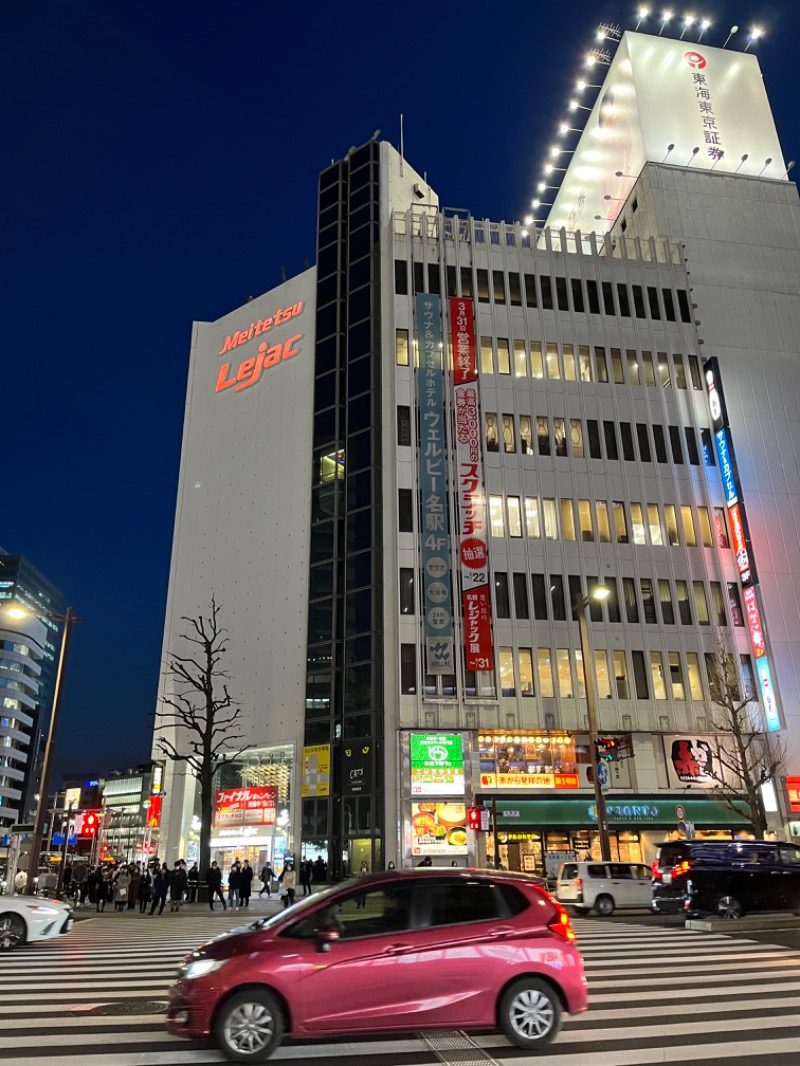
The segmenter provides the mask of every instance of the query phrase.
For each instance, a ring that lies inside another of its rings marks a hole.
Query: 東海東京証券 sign
[[[411,795],[463,795],[465,786],[463,748],[461,734],[412,734],[410,738]]]

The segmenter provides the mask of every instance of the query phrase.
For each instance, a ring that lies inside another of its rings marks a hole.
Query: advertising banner
[[[277,799],[277,786],[263,786],[216,790],[214,810],[214,829],[237,827],[273,825],[276,819]]]
[[[790,812],[795,813],[800,813],[800,777],[796,776],[787,776],[786,781],[786,785],[789,804]]]
[[[303,762],[301,780],[301,798],[325,797],[330,795],[330,774],[331,746],[327,744],[308,746],[303,748]]]
[[[766,648],[757,601],[756,591],[753,587],[743,591],[743,597],[747,622],[751,638],[751,642],[755,657],[759,658],[766,655]]]
[[[354,795],[370,792],[372,786],[374,745],[371,738],[364,738],[360,740],[349,741],[342,749],[342,793],[348,795]]]
[[[473,671],[491,671],[494,667],[492,642],[488,552],[488,528],[482,457],[473,305],[471,300],[453,296],[450,300],[453,357],[453,371],[456,430],[456,482],[459,516],[459,552],[462,593],[466,669]]]
[[[410,734],[411,795],[463,795],[465,788],[463,745],[461,734]]]
[[[481,773],[480,778],[481,788],[508,788],[535,789],[539,788],[554,789],[578,789],[581,785],[579,773]]]
[[[430,803],[420,802],[411,804],[412,856],[443,855],[457,856],[467,854],[466,805],[457,803]]]
[[[419,413],[419,473],[421,512],[420,536],[423,577],[423,603],[427,672],[434,674],[455,674],[447,474],[447,444],[441,309],[440,296],[420,293],[415,297],[419,348],[419,366],[417,370],[417,398]]]
[[[159,794],[152,794],[149,801],[149,805],[147,809],[146,824],[147,828],[159,828],[161,817],[163,796]]]
[[[770,732],[780,730],[781,725],[776,696],[768,659],[765,655],[755,660],[761,695],[761,699],[765,714],[767,728]]]

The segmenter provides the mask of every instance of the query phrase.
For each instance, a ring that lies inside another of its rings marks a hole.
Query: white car
[[[73,922],[71,906],[59,901],[29,896],[0,896],[0,950],[8,950],[22,943],[30,943],[57,937],[70,931]]]
[[[564,863],[561,868],[556,887],[556,899],[563,904],[570,905],[579,913],[586,914],[593,908],[600,916],[609,916],[617,909],[633,908],[650,909],[652,876],[649,866],[636,863],[581,862]]]

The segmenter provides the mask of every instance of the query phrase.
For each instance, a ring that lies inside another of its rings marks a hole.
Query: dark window
[[[508,274],[509,288],[510,306],[522,306],[520,279],[520,274],[512,272]]]
[[[559,310],[569,311],[569,308],[566,279],[563,277],[557,277],[555,279],[557,303]]]
[[[537,620],[547,620],[548,616],[545,577],[543,574],[537,574],[535,573],[531,575],[532,585],[534,617]]]
[[[614,424],[613,421],[604,421],[604,431],[606,454],[607,459],[612,460],[618,460],[618,450]]]
[[[494,300],[496,304],[506,304],[506,299],[504,273],[502,270],[492,270]]]
[[[551,285],[551,277],[544,275],[540,277],[541,297],[542,301],[541,305],[543,309],[553,309],[553,301]]]
[[[672,291],[669,289],[662,289],[662,293],[666,317],[668,321],[674,321],[676,320],[674,303]]]
[[[587,429],[589,444],[590,457],[594,459],[601,459],[602,455],[599,431],[599,422],[591,419],[587,421]]]
[[[688,297],[686,290],[677,290],[677,295],[680,313],[681,321],[685,323],[691,322],[691,312]]]
[[[654,287],[649,287],[647,288],[651,318],[655,320],[660,320],[661,316],[658,299],[658,290]]]
[[[651,453],[647,425],[642,423],[637,423],[637,437],[641,462],[651,462]]]
[[[589,309],[590,313],[599,314],[600,312],[599,297],[597,282],[590,279],[586,281]]]
[[[681,625],[692,625],[692,618],[689,594],[688,583],[684,580],[676,580],[676,589],[678,604],[678,608]]]
[[[740,628],[744,625],[744,621],[738,587],[735,582],[727,582],[728,599],[733,625]]]
[[[455,266],[449,265],[446,268],[447,290],[448,296],[458,296],[457,285],[457,275]]]
[[[411,429],[410,406],[398,405],[397,410],[397,444],[400,446],[411,446]]]
[[[668,463],[665,439],[663,428],[660,424],[652,425],[656,457],[659,463]]]
[[[631,427],[631,423],[624,421],[620,423],[620,432],[622,444],[623,456],[625,461],[635,461],[635,454]]]
[[[623,591],[625,604],[626,618],[628,623],[635,624],[639,624],[639,611],[634,578],[623,578]]]
[[[571,278],[572,299],[575,312],[582,313],[584,312],[584,302],[582,286],[580,279]]]
[[[404,643],[401,646],[401,694],[415,694],[417,689],[416,672],[416,645]]]
[[[529,619],[530,615],[527,585],[527,574],[514,572],[513,577],[514,600],[515,614],[516,618],[524,620]]]
[[[472,277],[472,269],[468,266],[462,266],[460,270],[461,289],[461,293],[463,297],[471,298],[473,294],[472,287],[473,278]]]
[[[670,441],[673,460],[674,464],[682,464],[684,463],[679,430],[679,427],[670,425],[669,430]]]
[[[441,285],[440,268],[438,264],[429,264],[428,270],[429,282],[428,290],[430,293],[439,295],[441,292]]]
[[[714,446],[712,440],[710,429],[701,429],[701,440],[703,451],[703,458],[706,466],[711,467],[715,467],[714,450]]]
[[[690,355],[686,358],[688,358],[692,388],[696,390],[702,391],[702,384],[699,366],[698,356]]]
[[[602,282],[602,289],[604,310],[607,315],[615,315],[616,311],[614,304],[613,289],[610,282]]]
[[[609,595],[605,602],[607,607],[609,622],[616,623],[621,623],[620,607],[618,595],[618,584],[616,579],[611,577],[606,577],[605,583],[609,590]]]
[[[618,283],[617,286],[617,294],[620,311],[620,315],[624,317],[630,317],[630,306],[628,293],[626,284]]]
[[[646,318],[646,313],[645,309],[643,291],[642,286],[638,285],[632,285],[635,314],[637,318]]]
[[[400,568],[399,575],[400,603],[400,614],[415,614],[414,571],[412,568]]]
[[[653,584],[651,579],[642,578],[640,581],[640,587],[645,624],[656,624],[657,620],[654,593],[653,590]]]
[[[425,905],[430,906],[430,926],[439,926],[509,919],[526,908],[527,904],[521,897],[520,893],[510,885],[493,883],[488,880],[455,879],[451,882],[443,879],[437,879],[416,888],[424,898]]]
[[[632,213],[636,213],[638,209],[638,198],[634,198],[632,202]]]
[[[415,262],[413,265],[413,275],[414,293],[420,293],[425,291],[424,268],[424,264],[420,262]]]
[[[477,293],[478,301],[488,303],[490,299],[489,292],[489,277],[488,270],[484,269],[477,269]]]
[[[561,575],[550,575],[550,589],[553,619],[558,621],[562,621],[566,620],[566,607],[564,591],[563,579]]]
[[[725,609],[722,587],[720,582],[710,581],[712,606],[714,614],[714,621],[717,626],[722,627],[728,627],[728,621]]]
[[[524,277],[526,300],[526,306],[529,308],[536,308],[537,306],[536,284],[535,275],[531,274],[525,274]]]
[[[638,699],[647,700],[649,697],[649,693],[644,655],[643,651],[631,651],[633,667],[636,696]]]
[[[506,572],[495,571],[495,584],[496,614],[498,618],[506,619],[510,619],[510,606],[508,576]]]
[[[693,427],[684,426],[687,448],[687,452],[689,459],[690,465],[700,465],[700,461],[695,432]]]
[[[401,488],[398,491],[399,532],[413,532],[413,490]]]
[[[659,595],[663,623],[666,625],[674,625],[675,621],[674,608],[670,583],[668,579],[661,579],[658,581]]]
[[[408,273],[406,260],[395,260],[395,293],[399,295],[408,295]]]
[[[569,608],[571,617],[576,602],[584,597],[581,577],[578,575],[569,575],[568,579],[569,597]]]
[[[597,370],[597,378],[598,382],[609,383],[608,368],[604,347],[595,347],[595,358]]]

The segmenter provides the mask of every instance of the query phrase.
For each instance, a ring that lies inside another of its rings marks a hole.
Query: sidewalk
[[[217,900],[213,913],[206,904],[196,903],[183,903],[179,911],[171,912],[168,899],[161,917],[180,920],[186,916],[195,917],[217,915],[236,916],[238,921],[255,920],[262,917],[270,917],[283,909],[283,902],[273,893],[271,898],[264,897],[260,899],[256,896],[251,897],[249,907],[240,907],[235,910],[229,908],[224,912],[221,905]],[[95,905],[88,902],[82,907],[78,906],[74,910],[75,922],[88,919],[100,919],[113,921],[138,920],[141,916],[138,902],[133,910],[117,912],[112,903],[107,902],[103,912],[97,913]],[[150,903],[148,904],[146,914],[149,914]],[[296,897],[296,901],[302,897]]]

